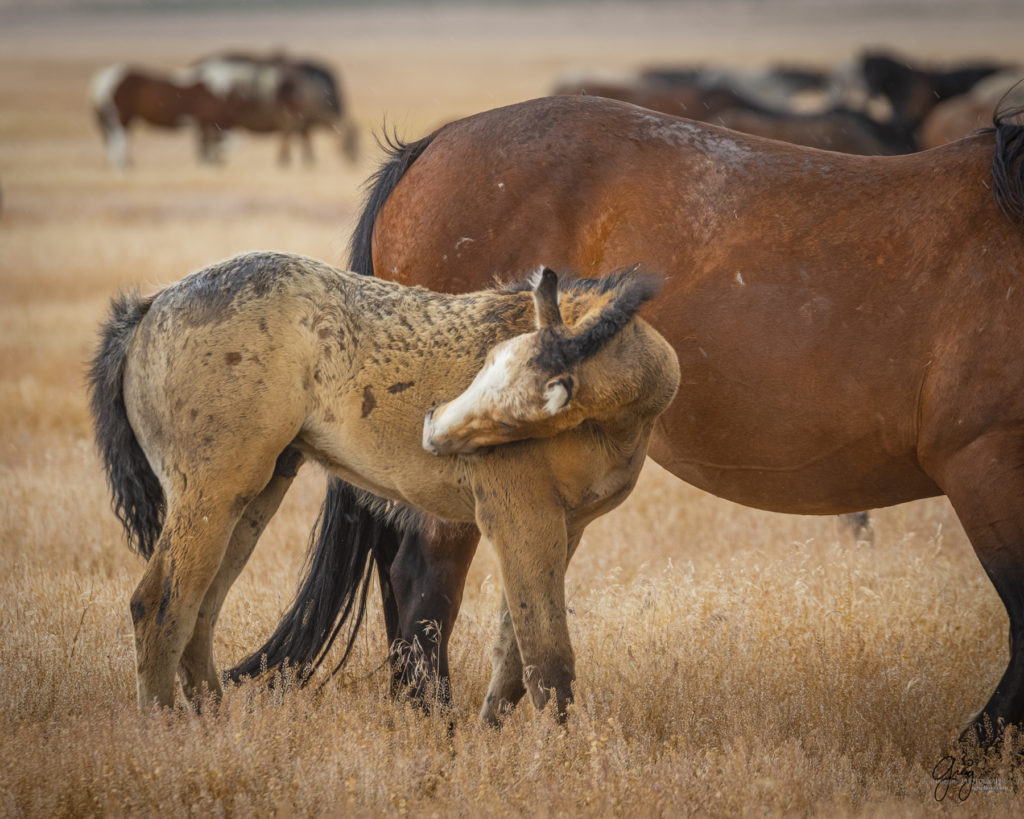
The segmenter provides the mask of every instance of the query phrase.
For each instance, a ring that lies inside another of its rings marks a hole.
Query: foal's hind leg
[[[173,704],[175,675],[187,644],[191,641],[201,604],[218,573],[237,523],[248,504],[244,499],[256,497],[270,481],[273,473],[273,454],[266,459],[258,452],[239,452],[225,447],[216,455],[233,458],[230,464],[207,461],[204,471],[168,490],[168,509],[157,546],[131,599],[131,612],[135,628],[139,704],[144,709],[154,702],[168,706]],[[173,462],[168,471],[172,474],[184,474]]]
[[[1024,720],[1024,431],[992,432],[976,440],[946,461],[937,480],[954,506],[980,561],[1006,608],[1009,619],[1009,664],[987,704],[972,720],[963,736],[974,735],[984,746],[995,741],[1006,724],[1021,725]]]
[[[162,533],[141,580],[132,596],[130,607],[135,630],[139,707],[146,708],[154,702],[166,706],[173,705],[175,673],[186,644],[191,638],[200,604],[217,572],[239,515],[228,503],[219,502],[211,491],[205,499],[202,492],[193,491],[183,498],[170,498]]]
[[[220,675],[214,663],[213,650],[213,632],[223,603],[228,591],[243,569],[268,522],[276,512],[283,498],[293,481],[304,457],[297,450],[289,448],[278,457],[273,476],[268,484],[247,507],[235,527],[221,565],[200,606],[192,636],[182,655],[179,670],[184,696],[190,700],[201,694],[203,682],[213,695],[219,699],[222,692]]]
[[[505,594],[503,591],[499,613],[499,632],[492,651],[492,675],[480,715],[481,720],[488,724],[496,726],[500,724],[500,717],[513,709],[526,692],[523,676],[523,664]],[[582,531],[570,537],[567,552],[566,567],[571,559],[580,542]]]

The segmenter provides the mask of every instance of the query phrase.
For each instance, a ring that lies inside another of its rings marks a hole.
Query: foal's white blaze
[[[507,389],[511,381],[511,373],[510,366],[515,353],[514,345],[506,345],[497,349],[492,360],[477,375],[469,387],[460,395],[444,406],[424,424],[423,446],[428,449],[433,448],[427,444],[431,438],[442,438],[449,434],[452,429],[464,424],[474,411],[479,409],[484,402]]]

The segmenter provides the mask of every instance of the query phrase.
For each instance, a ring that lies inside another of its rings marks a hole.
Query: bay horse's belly
[[[681,287],[677,278],[669,282],[647,317],[671,340],[680,362],[681,382],[675,401],[660,420],[650,455],[680,478],[724,498],[758,508],[802,514],[826,514],[883,506],[941,493],[917,461],[921,393],[927,377],[934,334],[924,326],[928,320],[872,308],[840,288],[822,289],[791,281],[783,283],[769,270],[752,267],[725,276],[716,272]]]

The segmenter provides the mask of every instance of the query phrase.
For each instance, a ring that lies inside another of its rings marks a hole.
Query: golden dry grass
[[[590,528],[567,579],[580,684],[567,731],[523,707],[499,733],[479,728],[474,717],[486,687],[498,595],[496,563],[485,546],[474,563],[452,647],[455,727],[388,700],[383,629],[375,604],[351,664],[322,693],[231,689],[217,715],[137,714],[128,597],[141,572],[110,512],[86,412],[82,377],[106,303],[119,286],[157,287],[228,254],[255,248],[285,248],[339,263],[372,156],[353,169],[340,163],[322,138],[316,169],[277,169],[273,141],[241,139],[224,169],[197,168],[187,136],[142,132],[133,140],[137,167],[123,176],[108,171],[83,97],[91,71],[118,58],[171,66],[225,45],[291,45],[342,65],[357,115],[367,130],[385,114],[408,137],[452,116],[543,93],[555,73],[578,64],[623,66],[684,56],[748,65],[773,56],[833,61],[880,37],[929,57],[1016,57],[1020,14],[997,4],[973,4],[970,17],[945,4],[938,17],[875,17],[858,5],[840,27],[821,3],[791,1],[774,17],[749,5],[508,11],[392,9],[283,15],[9,15],[0,21],[0,429],[0,813],[8,815],[96,814],[327,814],[516,815],[925,814],[937,809],[930,772],[966,718],[990,693],[1006,662],[1006,617],[946,501],[933,500],[877,512],[874,547],[844,541],[832,519],[772,516],[709,498],[650,465],[628,503]],[[216,643],[225,666],[259,644],[291,597],[324,480],[310,469],[298,481],[227,602]],[[1002,770],[995,790],[976,790],[961,809],[972,815],[1016,815],[1020,774]]]

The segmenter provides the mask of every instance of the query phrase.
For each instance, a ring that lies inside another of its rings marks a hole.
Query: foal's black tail
[[[351,622],[344,651],[332,674],[341,668],[349,657],[364,616],[372,570],[375,566],[381,581],[386,617],[395,604],[386,575],[402,537],[396,524],[365,506],[366,495],[335,477],[329,481],[326,495],[309,547],[304,577],[294,600],[266,644],[226,673],[233,680],[279,669],[288,664],[299,669],[299,684],[304,684],[322,663],[347,623]],[[385,136],[386,160],[370,179],[367,198],[350,245],[349,269],[365,275],[372,275],[372,236],[378,212],[410,165],[429,143],[431,136],[409,145]]]
[[[123,525],[130,545],[146,558],[151,555],[163,523],[165,508],[164,493],[129,423],[123,393],[123,376],[128,350],[138,325],[150,307],[152,300],[140,298],[137,294],[121,294],[112,301],[109,316],[101,332],[100,344],[87,376],[96,443],[103,463],[116,515]]]
[[[1019,121],[1024,113],[1024,107],[1007,110],[996,110],[993,121],[996,143],[996,150],[992,166],[995,199],[1003,213],[1012,221],[1024,226],[1024,125]]]

